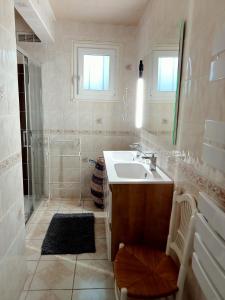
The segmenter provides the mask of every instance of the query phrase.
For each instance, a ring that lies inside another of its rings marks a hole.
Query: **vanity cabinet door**
[[[168,233],[172,205],[173,189],[173,184],[121,184],[119,185],[112,185],[112,205],[111,250],[112,254],[111,257],[113,261],[116,254],[120,243],[122,242],[126,244],[145,244],[165,252]]]
[[[104,183],[104,209],[106,213],[106,218],[108,223],[111,223],[111,214],[112,214],[111,212],[112,208],[111,210],[112,193],[109,185],[107,179]]]

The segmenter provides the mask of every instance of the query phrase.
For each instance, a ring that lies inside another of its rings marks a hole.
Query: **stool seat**
[[[119,289],[127,288],[127,296],[135,298],[150,298],[148,299],[165,297],[176,293],[178,289],[177,285],[178,273],[180,271],[170,256],[167,256],[163,251],[152,249],[150,247],[144,246],[127,245],[119,250],[116,256],[114,264],[114,269],[116,282]]]

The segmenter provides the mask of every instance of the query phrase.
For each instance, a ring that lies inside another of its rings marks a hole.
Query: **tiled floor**
[[[112,263],[108,261],[107,256],[104,217],[104,212],[95,208],[92,201],[83,201],[81,206],[79,201],[71,200],[53,200],[49,201],[43,201],[38,209],[31,218],[27,226],[26,245],[26,255],[28,271],[28,276],[20,300],[110,300],[114,300],[114,289]],[[93,212],[96,218],[95,225],[96,249],[96,253],[88,253],[77,255],[53,255],[41,256],[40,253],[42,242],[52,217],[57,212],[64,213],[87,212]]]

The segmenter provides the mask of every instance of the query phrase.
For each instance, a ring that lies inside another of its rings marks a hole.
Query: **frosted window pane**
[[[158,62],[158,83],[157,87],[158,91],[163,92],[174,92],[176,91],[177,83],[177,79],[178,61],[178,57],[159,57]]]
[[[109,80],[110,56],[90,55],[84,55],[83,77],[83,88],[86,90],[93,90],[104,91],[109,90]]]

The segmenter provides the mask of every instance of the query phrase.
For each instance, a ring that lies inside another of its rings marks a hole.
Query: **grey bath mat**
[[[95,244],[94,221],[94,215],[91,213],[68,214],[64,214],[56,213],[53,217],[51,221],[44,240],[42,246],[42,255],[67,254],[92,253],[96,252]]]

